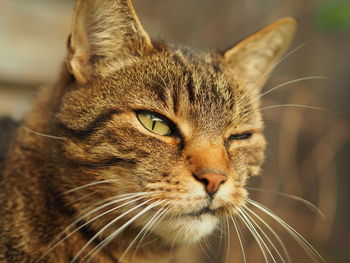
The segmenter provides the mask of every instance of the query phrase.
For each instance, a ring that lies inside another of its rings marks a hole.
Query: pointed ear
[[[233,74],[234,76],[239,82],[248,87],[252,86],[261,88],[266,81],[269,75],[277,62],[288,48],[296,29],[296,21],[292,18],[285,18],[277,21],[254,34],[242,41],[232,48],[226,51],[223,56],[223,63],[228,74]]]
[[[143,55],[152,50],[152,44],[148,35],[144,30],[135,12],[130,0],[76,0],[76,5],[74,11],[73,18],[72,31],[68,41],[68,49],[67,64],[70,71],[75,77],[78,82],[83,83],[87,82],[94,74],[107,74],[111,71],[119,68],[131,61],[136,57]]]

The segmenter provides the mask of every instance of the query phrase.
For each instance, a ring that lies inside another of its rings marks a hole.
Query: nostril
[[[209,184],[209,181],[205,178],[198,179],[200,178],[197,179],[201,182],[206,186]]]
[[[198,180],[203,183],[208,194],[215,194],[218,190],[221,184],[222,184],[227,180],[227,176],[225,174],[213,173],[204,173],[200,174],[194,174],[194,177]]]

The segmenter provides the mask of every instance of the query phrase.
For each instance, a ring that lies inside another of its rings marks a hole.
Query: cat
[[[0,262],[124,262],[174,262],[177,252],[211,234],[221,221],[239,214],[245,218],[245,207],[249,201],[245,186],[248,178],[259,174],[264,159],[265,141],[263,133],[264,126],[259,108],[260,102],[257,98],[270,73],[289,46],[296,29],[296,21],[292,18],[280,19],[223,52],[203,52],[151,39],[142,27],[130,0],[77,0],[73,16],[72,30],[67,42],[67,57],[57,84],[50,88],[42,89],[32,107],[20,124],[8,121],[1,121],[1,128],[0,189]]]

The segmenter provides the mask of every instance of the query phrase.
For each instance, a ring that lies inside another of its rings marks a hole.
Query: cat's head
[[[97,232],[104,229],[99,236],[106,236],[125,223],[134,228],[148,228],[166,242],[180,244],[194,242],[212,231],[219,221],[236,212],[237,207],[244,206],[247,193],[244,187],[248,177],[258,173],[264,157],[265,140],[263,134],[263,126],[257,97],[272,68],[288,47],[295,29],[295,21],[290,18],[281,19],[222,53],[205,53],[152,41],[142,27],[129,0],[78,0],[74,15],[72,32],[68,45],[67,65],[75,81],[66,88],[56,116],[60,135],[64,138],[60,146],[62,158],[66,165],[63,181],[67,199],[72,202],[79,216]]]

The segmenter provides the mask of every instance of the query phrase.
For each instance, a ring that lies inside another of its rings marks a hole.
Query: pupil
[[[156,125],[156,122],[158,121],[153,120],[152,123],[152,129],[153,131]]]

